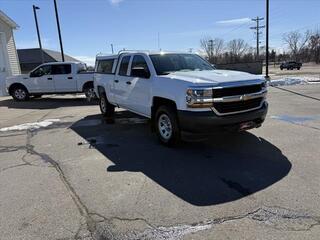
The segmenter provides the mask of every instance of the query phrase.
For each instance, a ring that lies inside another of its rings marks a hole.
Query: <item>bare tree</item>
[[[320,31],[318,30],[316,30],[310,37],[308,46],[310,51],[309,52],[310,56],[311,54],[311,59],[317,63],[317,64],[320,63]]]
[[[213,39],[210,37],[205,37],[200,40],[200,45],[201,47],[205,52],[210,62],[215,62],[219,56],[223,53],[224,47],[224,42],[223,40],[219,38],[215,38]]]
[[[288,46],[294,59],[297,60],[299,59],[299,56],[302,50],[305,46],[309,40],[311,35],[310,31],[307,31],[303,34],[302,34],[298,31],[293,31],[283,35],[283,40]]]
[[[228,44],[228,48],[230,52],[231,55],[237,59],[244,55],[250,48],[250,46],[242,39],[232,39]]]

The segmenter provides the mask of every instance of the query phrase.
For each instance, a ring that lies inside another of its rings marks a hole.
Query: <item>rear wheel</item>
[[[96,99],[96,96],[93,86],[92,87],[88,87],[84,89],[84,93],[88,101],[90,102],[95,99]]]
[[[176,112],[174,108],[170,106],[167,106],[163,105],[165,106],[160,106],[157,110],[155,116],[155,125],[158,138],[162,144],[166,145],[167,146],[174,146],[178,144],[181,140],[181,136],[177,118]]]
[[[26,88],[22,86],[18,86],[16,87],[12,90],[11,95],[13,98],[14,99],[18,101],[25,101],[29,99],[29,94]]]
[[[115,106],[110,103],[109,102],[105,94],[103,93],[100,94],[99,102],[100,110],[103,116],[107,118],[107,120],[113,120],[114,116]]]

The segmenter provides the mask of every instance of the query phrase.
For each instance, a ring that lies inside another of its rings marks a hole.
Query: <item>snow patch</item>
[[[56,122],[58,122],[61,120],[59,119],[47,119],[39,122],[27,123],[16,125],[9,127],[5,127],[0,129],[0,132],[13,131],[31,130],[48,127],[49,126]]]
[[[270,86],[284,86],[299,85],[316,84],[318,83],[319,85],[320,81],[319,78],[313,77],[308,77],[304,76],[302,77],[286,77],[282,79],[271,80],[269,83]]]

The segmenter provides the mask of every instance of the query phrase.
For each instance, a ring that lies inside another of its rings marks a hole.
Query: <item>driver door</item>
[[[52,66],[50,65],[42,65],[36,69],[32,72],[30,74],[29,78],[25,84],[29,90],[30,93],[51,93],[55,91],[55,89],[52,72]]]

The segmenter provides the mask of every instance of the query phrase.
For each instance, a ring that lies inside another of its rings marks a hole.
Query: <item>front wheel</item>
[[[163,144],[167,146],[174,146],[178,144],[181,140],[181,136],[177,118],[177,116],[176,112],[174,108],[169,106],[160,106],[157,110],[155,116],[155,125],[158,138],[162,144]]]
[[[29,99],[29,94],[26,88],[18,86],[13,89],[12,94],[11,94],[14,100],[19,101],[25,101]]]

